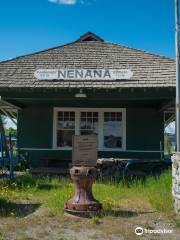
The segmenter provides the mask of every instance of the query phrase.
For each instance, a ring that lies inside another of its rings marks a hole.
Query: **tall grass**
[[[153,178],[149,178],[147,181],[146,187],[144,189],[145,193],[147,193],[148,198],[151,204],[156,210],[164,212],[169,212],[171,211],[173,207],[172,192],[172,176],[170,171],[163,174],[157,179]]]
[[[99,200],[103,205],[103,215],[121,216],[123,212],[129,214],[133,214],[137,211],[143,211],[148,208],[166,213],[170,213],[172,210],[171,183],[171,171],[163,173],[159,178],[150,177],[145,181],[135,181],[130,184],[126,184],[122,182],[108,181],[110,182],[97,181],[93,186],[93,191],[95,198]],[[40,203],[43,208],[48,209],[49,215],[55,215],[63,212],[64,204],[73,194],[73,186],[70,179],[66,178],[58,179],[56,178],[50,179],[43,177],[36,177],[26,174],[17,178],[15,183],[10,186],[5,182],[0,182],[0,216],[3,209],[3,216],[4,214],[4,207],[9,213],[8,206],[11,206],[11,212],[12,210],[12,201],[13,203],[25,200],[31,203]]]
[[[173,209],[172,196],[171,192],[172,184],[172,178],[171,171],[167,171],[158,177],[149,177],[145,180],[141,181],[142,180],[135,180],[129,184],[122,182],[118,183],[113,181],[104,183],[102,182],[94,185],[94,191],[95,195],[104,205],[105,211],[111,209],[111,210],[119,208],[120,209],[124,207],[123,205],[126,205],[125,208],[131,207],[129,208],[140,209],[147,208],[149,205],[153,209],[157,211],[163,212],[169,214]],[[126,200],[131,203],[123,204]],[[117,213],[117,211],[114,211],[114,214]]]

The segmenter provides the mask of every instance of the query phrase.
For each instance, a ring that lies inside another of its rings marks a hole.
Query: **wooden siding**
[[[38,166],[43,165],[43,160],[39,160],[45,157],[58,158],[66,161],[71,159],[71,151],[57,150],[52,150],[53,128],[53,106],[29,106],[19,113],[18,126],[19,142],[19,146],[22,150],[21,149],[21,154],[25,156],[32,166]],[[99,157],[107,157],[130,158],[160,158],[160,140],[163,145],[163,114],[159,112],[154,108],[130,107],[127,106],[126,111],[126,136],[127,152],[120,152],[102,151],[98,153]],[[149,152],[154,151],[156,152]]]

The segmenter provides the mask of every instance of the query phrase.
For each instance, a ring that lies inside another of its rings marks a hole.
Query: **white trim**
[[[125,107],[123,111],[124,111],[122,114],[122,132],[123,130],[122,134],[123,138],[122,145],[122,150],[126,150],[126,109]]]
[[[104,141],[103,133],[104,135],[104,131],[103,127],[100,126],[103,126],[104,122],[103,113],[102,111],[98,113],[99,120],[98,118],[99,121],[98,124],[99,122],[98,127],[98,133],[99,131],[98,138],[98,143],[99,149],[103,149],[104,147],[104,143],[103,139]]]
[[[92,112],[98,112],[98,118],[99,122],[98,129],[99,132],[98,137],[98,142],[99,148],[98,146],[98,151],[125,151],[126,149],[126,109],[124,108],[87,108],[63,107],[54,107],[53,112],[53,149],[58,150],[70,150],[73,148],[67,147],[57,147],[57,139],[56,135],[57,129],[57,112],[60,111],[74,111],[75,113],[75,134],[78,135],[80,134],[80,113],[81,111]],[[122,146],[121,150],[120,148],[110,149],[112,148],[106,149],[104,146],[104,142],[103,144],[104,138],[103,127],[103,120],[104,122],[103,113],[106,112],[122,112],[122,126],[123,130],[122,135]]]
[[[56,130],[55,126],[57,126],[57,114],[56,113],[58,112],[54,111],[54,108],[53,111],[53,136],[52,134],[53,138],[52,144],[53,142],[52,147],[54,150],[57,144]]]
[[[75,135],[80,135],[80,111],[75,111]]]
[[[21,150],[29,150],[31,151],[36,150],[34,151],[38,150],[36,151],[40,150],[41,152],[41,150],[46,151],[56,151],[67,150],[71,151],[73,149],[64,149],[56,148],[58,149],[50,148],[18,148]],[[123,152],[140,152],[159,153],[164,151],[156,150],[124,150],[126,151],[120,150]],[[119,150],[113,149],[113,151],[117,151]],[[107,150],[98,150],[101,151],[107,151]],[[108,148],[108,152],[109,151],[112,151],[110,150]]]

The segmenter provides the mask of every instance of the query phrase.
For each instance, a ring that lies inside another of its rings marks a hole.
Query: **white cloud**
[[[10,128],[17,129],[17,126],[12,122],[13,121],[9,119],[11,118],[6,117],[5,120],[5,128],[8,129]]]
[[[49,2],[53,3],[62,4],[69,5],[73,5],[77,3],[77,0],[49,0]]]
[[[68,5],[74,5],[78,3],[84,5],[84,4],[86,5],[90,5],[97,2],[97,0],[47,0],[51,3],[61,4]]]

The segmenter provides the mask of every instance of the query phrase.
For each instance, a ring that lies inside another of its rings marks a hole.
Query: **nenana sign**
[[[96,166],[97,162],[97,148],[98,150],[97,136],[93,135],[76,135],[74,136],[73,137],[73,144],[72,157],[72,161],[73,165],[78,166]]]
[[[35,71],[34,76],[39,80],[116,80],[129,79],[133,76],[133,72],[129,69],[39,69]]]

